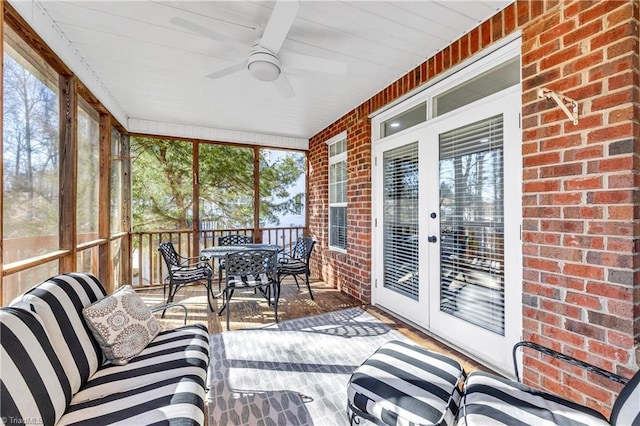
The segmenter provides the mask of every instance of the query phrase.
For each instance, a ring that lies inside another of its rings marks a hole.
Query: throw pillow
[[[137,294],[130,285],[122,287],[112,294],[83,309],[83,316],[106,357],[114,364],[123,365],[138,354],[153,340],[160,330],[159,324],[152,314],[150,309]]]

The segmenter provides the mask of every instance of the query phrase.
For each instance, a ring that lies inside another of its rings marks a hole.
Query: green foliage
[[[188,228],[188,221],[192,216],[192,147],[192,143],[171,140],[142,137],[131,138],[132,168],[132,189],[133,221],[135,230],[182,229]]]
[[[201,209],[201,218],[211,221],[214,228],[242,228],[253,227],[253,204],[254,188],[253,165],[253,149],[228,145],[201,144],[200,149],[200,169],[199,174]]]
[[[157,138],[137,137],[131,139],[133,188],[133,221],[135,230],[188,229],[192,220],[194,204],[192,188],[192,175],[193,147],[191,143]],[[198,153],[199,161],[198,174],[200,218],[208,221],[210,228],[224,229],[253,227],[254,173],[254,149],[229,145],[200,143]],[[304,172],[305,158],[303,153],[272,155],[272,150],[262,150],[260,157],[260,224],[278,225],[280,217],[284,214],[301,211],[304,200],[304,192],[300,193],[299,181]]]
[[[289,153],[277,157],[275,161],[268,162],[263,149],[260,160],[260,226],[266,226],[280,223],[279,218],[286,214],[300,214],[304,206],[304,188],[296,188],[295,186],[305,170],[305,156],[300,153]]]

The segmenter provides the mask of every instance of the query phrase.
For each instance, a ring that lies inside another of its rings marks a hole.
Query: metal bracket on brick
[[[578,108],[578,102],[574,100],[549,89],[543,88],[538,88],[538,98],[542,98],[553,99],[557,103],[567,116],[567,117],[573,121],[573,124],[578,124],[578,115],[579,117]]]

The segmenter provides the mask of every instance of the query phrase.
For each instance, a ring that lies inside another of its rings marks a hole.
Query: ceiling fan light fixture
[[[251,74],[257,79],[263,81],[272,81],[278,78],[281,72],[278,57],[264,49],[261,50],[252,52],[248,61],[248,68]]]

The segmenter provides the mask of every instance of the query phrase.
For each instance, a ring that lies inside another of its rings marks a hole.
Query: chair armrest
[[[532,342],[522,341],[515,344],[512,351],[515,375],[518,382],[520,381],[516,356],[517,352],[517,349],[524,346],[568,363],[586,370],[600,375],[611,380],[623,384],[625,384],[630,380],[626,378],[605,370],[593,365],[553,350]]]
[[[209,258],[205,256],[200,256],[188,257],[177,254],[178,258],[182,259],[179,265],[186,266],[182,264],[189,263],[191,263],[189,262],[195,260],[198,262],[196,263],[205,262],[209,262]]]
[[[172,273],[183,271],[188,271],[196,269],[205,269],[212,270],[211,265],[207,262],[198,262],[196,263],[189,264],[178,266],[180,267],[175,267],[171,270],[171,274]]]
[[[169,303],[167,304],[161,305],[154,307],[150,308],[152,313],[176,307],[180,308],[184,310],[184,323],[186,326],[188,311],[185,305],[177,303]]]
[[[293,250],[288,250],[290,251],[284,251],[278,254],[280,258],[278,260],[279,263],[285,263],[290,261],[291,260],[295,260],[294,256],[293,255]]]

